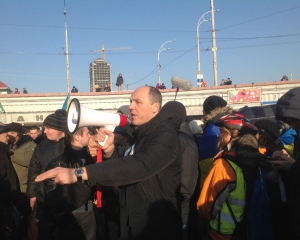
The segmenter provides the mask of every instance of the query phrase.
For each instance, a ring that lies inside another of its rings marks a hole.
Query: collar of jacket
[[[24,144],[30,141],[34,141],[33,140],[29,135],[22,135],[19,140],[18,142],[13,145],[12,149],[17,149],[23,145]]]
[[[149,121],[146,123],[140,126],[134,128],[134,138],[136,139],[140,139],[152,132],[155,127],[162,124],[167,124],[173,128],[178,132],[180,128],[180,119],[166,111],[160,111],[158,114]]]
[[[85,148],[79,149],[74,149],[70,144],[66,144],[68,145],[65,145],[64,153],[68,162],[80,163],[82,162],[81,159],[86,159],[86,157],[88,154],[88,153]]]

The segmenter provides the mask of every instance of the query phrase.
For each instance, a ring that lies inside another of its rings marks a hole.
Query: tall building
[[[106,83],[110,85],[111,87],[111,67],[109,63],[105,62],[106,61],[101,58],[99,58],[94,61],[95,62],[90,63],[90,69],[89,67],[90,75],[90,92],[95,92],[97,88],[99,90],[104,88]]]

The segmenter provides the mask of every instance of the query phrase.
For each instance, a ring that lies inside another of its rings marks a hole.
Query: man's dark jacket
[[[193,194],[195,190],[198,178],[199,173],[198,168],[198,149],[194,137],[188,134],[179,131],[179,136],[180,140],[182,155],[181,190],[181,209],[182,223],[187,225],[189,213],[189,205],[190,199]]]
[[[90,187],[84,183],[80,182],[77,182],[73,184],[63,185],[56,185],[52,179],[47,179],[44,183],[45,198],[43,202],[47,210],[43,220],[49,223],[51,220],[53,223],[53,228],[48,228],[48,232],[50,235],[52,231],[56,231],[56,239],[95,239],[96,231],[96,222],[95,220],[92,202],[93,198]],[[70,144],[66,144],[64,152],[48,164],[46,170],[52,169],[56,167],[73,168],[82,167],[94,163],[93,157],[87,152],[86,148],[80,149],[73,149]]]
[[[150,218],[155,215],[151,212],[157,210],[161,207],[161,211],[154,217],[164,216],[173,221],[174,217],[170,213],[176,211],[174,206],[178,204],[178,199],[180,192],[181,162],[181,149],[178,135],[178,131],[180,126],[180,120],[174,116],[172,116],[166,112],[162,112],[148,122],[136,128],[136,142],[133,155],[118,158],[116,150],[109,161],[105,161],[99,164],[87,166],[86,168],[89,180],[91,184],[99,183],[108,186],[122,186],[120,195],[124,197],[121,200],[121,224],[137,229],[141,229],[146,226],[149,227],[152,223]],[[160,234],[158,230],[151,234]],[[180,221],[179,212],[173,215],[178,216]],[[172,205],[175,211],[170,211]],[[178,227],[173,226],[173,231]],[[179,220],[179,228],[181,228],[181,224]],[[164,205],[168,205],[169,207],[162,207]]]
[[[0,142],[0,169],[1,185],[1,189],[0,202],[6,201],[9,200],[14,200],[20,193],[20,189],[18,177],[13,166],[9,157],[8,149],[8,145],[2,142]]]
[[[29,198],[37,197],[37,203],[42,207],[44,200],[44,192],[43,188],[44,184],[43,182],[37,183],[35,182],[35,178],[41,173],[45,172],[47,166],[49,162],[58,156],[63,153],[65,145],[65,139],[63,136],[58,142],[45,139],[36,147],[33,153],[30,163],[28,171],[27,194]]]

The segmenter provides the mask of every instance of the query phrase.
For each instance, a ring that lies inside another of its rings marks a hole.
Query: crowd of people
[[[17,87],[16,89],[15,87],[14,94],[20,94],[20,92]],[[28,94],[28,90],[27,92],[26,88],[23,88],[23,94]]]
[[[72,134],[67,131],[67,111],[59,109],[45,118],[41,135],[39,126],[33,126],[26,131],[20,123],[0,124],[0,131],[0,181],[2,192],[0,199],[0,240],[9,235],[13,239],[26,239],[30,224],[29,217],[32,211],[36,211],[37,239],[86,239],[90,240],[147,239],[210,239],[214,240],[245,239],[299,239],[300,187],[300,142],[299,138],[300,124],[300,87],[293,88],[284,94],[277,102],[275,120],[263,119],[252,121],[233,109],[222,97],[212,95],[203,101],[203,119],[188,118],[185,105],[176,101],[170,101],[162,105],[162,95],[157,88],[149,86],[137,88],[131,95],[129,105],[120,106],[117,113],[127,116],[128,124],[124,127],[117,126],[112,133],[103,126],[80,126]],[[22,216],[18,224],[9,217],[11,212],[16,216]],[[98,142],[104,142],[101,147]]]
[[[230,78],[225,79],[227,80],[223,79],[221,81],[220,86],[231,85],[232,85],[232,82]]]

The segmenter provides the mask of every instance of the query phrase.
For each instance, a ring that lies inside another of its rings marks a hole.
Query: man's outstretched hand
[[[40,182],[45,180],[48,179],[52,179],[55,183],[63,185],[64,184],[71,184],[77,182],[77,178],[74,172],[76,170],[73,168],[66,168],[58,167],[53,169],[52,169],[43,173],[43,174],[37,176],[35,180],[36,182]],[[83,180],[87,180],[87,178],[86,169],[84,168],[83,167],[84,173],[82,177]]]

